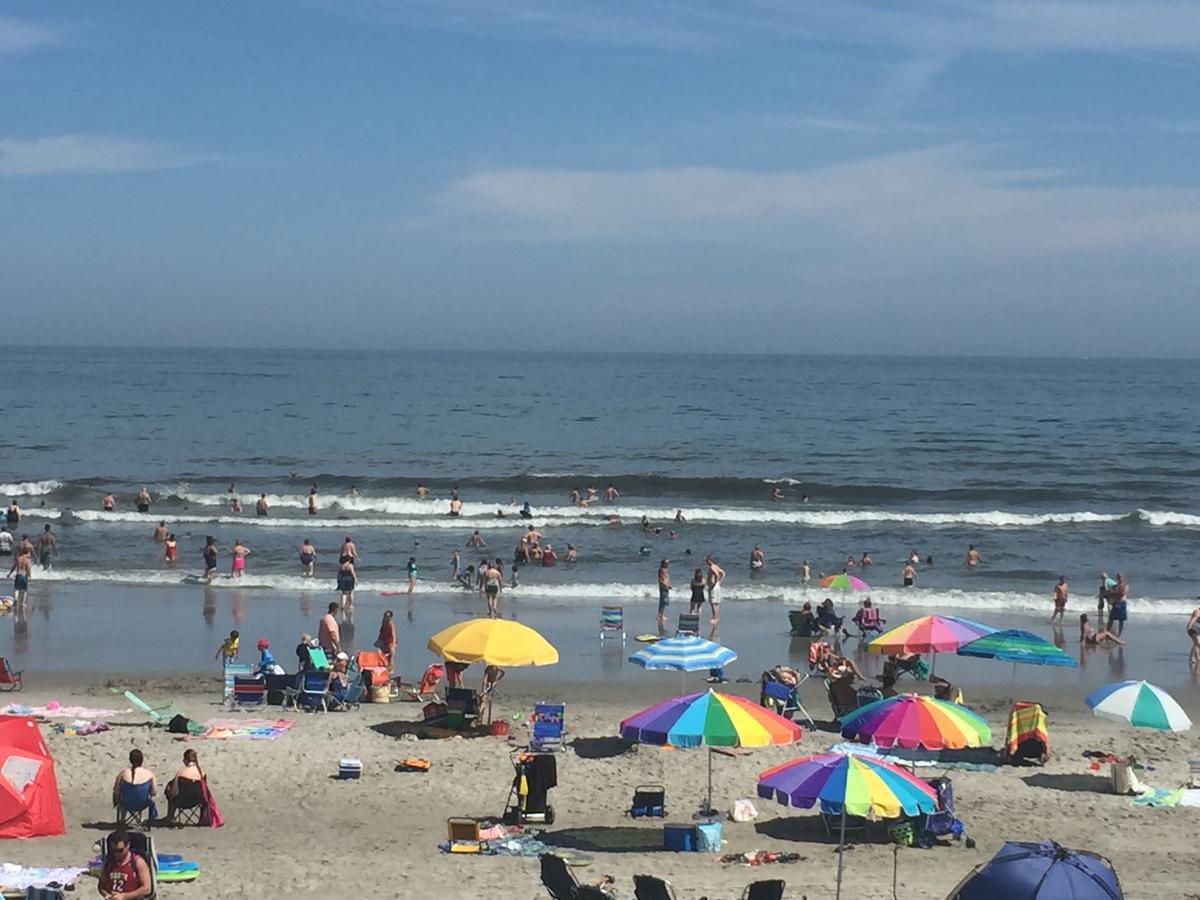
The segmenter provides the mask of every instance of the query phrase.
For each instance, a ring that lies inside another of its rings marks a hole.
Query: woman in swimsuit
[[[317,491],[314,485],[310,490],[308,497],[308,504],[307,511],[309,515],[317,515],[317,506],[316,499]]]
[[[690,583],[691,593],[689,604],[689,614],[694,615],[698,614],[706,601],[705,589],[706,587],[706,581],[704,572],[702,568],[696,568]]]
[[[202,555],[205,565],[205,580],[211,582],[215,575],[218,561],[218,549],[215,543],[215,538],[210,536],[206,538],[206,544],[202,551]]]
[[[314,573],[316,551],[310,540],[306,538],[298,551],[298,555],[301,566],[301,571],[302,577],[312,577]]]
[[[165,562],[169,565],[173,565],[177,558],[177,541],[175,533],[170,533],[165,542]]]
[[[1192,611],[1187,623],[1186,631],[1192,642],[1192,646],[1189,655],[1189,665],[1193,668],[1200,667],[1200,606]]]
[[[246,558],[251,552],[240,540],[235,540],[234,547],[228,549],[232,557],[231,572],[231,577],[240,578],[245,570]]]
[[[1089,623],[1087,614],[1080,614],[1080,643],[1087,645],[1097,645],[1105,641],[1111,641],[1123,647],[1125,643],[1121,638],[1107,630],[1098,631]]]
[[[341,594],[342,607],[353,605],[353,593],[356,586],[357,577],[352,558],[344,556],[337,575],[337,589]]]

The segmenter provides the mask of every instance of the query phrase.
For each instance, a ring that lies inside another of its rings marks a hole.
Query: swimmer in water
[[[457,517],[461,515],[462,507],[463,505],[461,500],[457,496],[453,496],[449,503],[449,515],[452,517]]]
[[[681,509],[677,509],[674,519],[675,523],[683,523],[687,521]]]
[[[568,543],[564,560],[567,563],[572,563],[576,561],[577,557],[577,551],[573,544]]]
[[[218,550],[215,537],[209,536],[206,539],[206,544],[202,551],[202,556],[205,566],[204,578],[206,582],[211,582],[215,576],[218,562]]]
[[[310,489],[307,501],[307,511],[309,515],[316,515],[318,510],[317,507],[317,488],[314,484]]]
[[[811,579],[811,568],[809,563],[807,560],[803,560],[800,569],[800,575],[802,584],[807,585]]]
[[[256,502],[256,515],[260,517],[265,517],[269,515],[269,506],[266,494],[262,493]]]
[[[170,533],[164,543],[165,557],[165,563],[169,566],[173,566],[176,562],[178,549],[176,536],[174,533]]]
[[[251,553],[250,549],[243,544],[240,539],[236,539],[233,547],[227,549],[232,558],[230,576],[234,578],[240,578],[244,573],[246,565],[246,557]]]
[[[1052,613],[1051,620],[1053,622],[1057,619],[1061,625],[1068,600],[1069,587],[1065,576],[1060,576],[1057,583],[1054,587],[1053,594],[1054,612]]]
[[[139,513],[148,513],[150,510],[151,500],[151,496],[147,489],[142,485],[135,498],[135,504],[136,508]]]
[[[231,511],[235,513],[242,513],[242,506],[239,497],[235,496],[231,500],[230,505]]]
[[[317,552],[309,539],[306,538],[298,549],[298,556],[301,566],[301,577],[313,577],[315,569],[315,559]]]
[[[982,562],[981,556],[972,543],[968,548],[964,561],[964,566],[970,569],[975,567]]]
[[[860,569],[864,569],[872,565],[873,565],[873,560],[866,551],[864,551],[859,561],[859,565]]]
[[[613,483],[609,483],[604,493],[604,500],[610,502],[620,498],[620,494]]]
[[[777,486],[773,488],[772,493],[771,499],[776,502],[782,500],[784,496],[783,491]]]
[[[153,534],[153,539],[155,543],[161,543],[166,539],[167,531],[165,521],[160,521]]]
[[[416,494],[420,500],[426,498],[429,492],[425,485],[422,483],[418,483],[416,490]]]
[[[759,545],[755,544],[750,555],[750,574],[752,578],[761,577],[765,569],[765,556]]]
[[[485,547],[486,545],[478,529],[475,529],[467,541],[467,546],[472,547]]]
[[[907,587],[912,587],[915,583],[916,569],[911,561],[903,567],[901,574],[902,582],[902,586]]]
[[[102,501],[102,511],[107,512],[114,512],[115,508],[115,494],[109,493],[105,495]]]

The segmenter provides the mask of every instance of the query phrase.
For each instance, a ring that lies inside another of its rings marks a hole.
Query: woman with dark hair
[[[144,757],[141,750],[134,748],[129,751],[129,766],[121,770],[113,784],[112,793],[114,806],[132,812],[138,812],[148,808],[151,819],[158,817],[153,799],[157,794],[157,786],[154,773],[144,766]]]
[[[394,668],[395,653],[397,644],[397,635],[394,620],[394,614],[392,610],[386,610],[383,614],[379,631],[375,646],[386,656],[389,669]]]

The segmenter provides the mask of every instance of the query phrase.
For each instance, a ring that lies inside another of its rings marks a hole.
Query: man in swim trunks
[[[810,582],[811,576],[811,568],[809,563],[807,560],[803,560],[800,569],[800,575],[802,584],[806,585]]]
[[[19,549],[16,557],[8,573],[14,576],[14,585],[13,590],[15,603],[20,607],[25,602],[32,570],[32,556],[30,552],[24,552]]]
[[[1053,592],[1054,611],[1051,618],[1052,623],[1056,619],[1062,624],[1064,614],[1068,599],[1069,587],[1065,576],[1060,576]]]
[[[750,575],[752,578],[761,577],[765,571],[765,556],[759,545],[755,544],[750,555]]]
[[[715,626],[719,623],[722,586],[726,573],[718,564],[713,556],[708,555],[705,560],[707,568],[706,579],[706,585],[709,602],[712,608],[712,617],[709,623]]]
[[[50,524],[45,524],[43,532],[36,542],[35,549],[38,561],[44,571],[49,571],[51,563],[51,557],[57,553],[57,546],[55,537],[52,532]]]
[[[148,513],[150,510],[151,496],[145,486],[142,486],[135,497],[135,504],[136,508],[139,513]]]
[[[21,517],[21,511],[16,499],[10,500],[10,505],[6,513],[6,524],[11,527],[19,525]]]
[[[108,492],[102,500],[102,511],[111,513],[115,511],[115,495]]]
[[[313,577],[315,569],[315,557],[317,552],[309,539],[305,538],[298,550],[298,557],[301,564],[301,573],[302,577]]]
[[[317,515],[317,503],[316,499],[317,495],[317,488],[315,484],[311,486],[307,501],[307,511],[309,515]]]
[[[1200,667],[1200,606],[1192,611],[1186,626],[1186,632],[1193,643],[1189,653],[1189,664],[1192,669]]]
[[[269,515],[269,507],[266,494],[262,493],[256,502],[256,516],[265,517]]]
[[[1117,582],[1109,594],[1109,615],[1106,630],[1113,633],[1114,624],[1116,628],[1115,634],[1123,636],[1123,631],[1127,616],[1127,598],[1129,590],[1129,585],[1122,573],[1118,572],[1116,576]]]
[[[339,564],[347,558],[356,564],[358,560],[356,546],[353,541],[351,535],[347,533],[339,551]]]
[[[660,636],[665,634],[665,614],[669,604],[670,592],[672,586],[669,571],[670,560],[666,559],[661,559],[657,574],[658,593],[657,624]]]
[[[901,573],[902,583],[903,587],[909,587],[914,586],[915,582],[916,569],[912,563],[908,562],[904,566]]]
[[[205,546],[202,551],[202,556],[205,567],[204,578],[207,582],[211,582],[215,578],[219,552],[216,543],[216,539],[212,536],[207,536]]]
[[[486,544],[480,534],[479,530],[477,528],[467,540],[467,546],[472,547],[486,547]]]
[[[153,534],[153,539],[155,543],[162,543],[165,541],[167,534],[167,528],[164,520],[159,522]]]
[[[450,500],[449,507],[449,515],[452,517],[460,517],[463,505],[461,500],[456,496]]]
[[[335,601],[328,604],[327,613],[320,619],[318,631],[318,644],[331,658],[341,651],[340,638],[340,630],[336,618],[336,614],[339,608],[339,603]]]

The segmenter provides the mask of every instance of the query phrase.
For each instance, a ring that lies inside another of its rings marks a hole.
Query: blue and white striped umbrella
[[[1150,728],[1180,732],[1190,729],[1192,723],[1178,703],[1162,689],[1145,681],[1128,680],[1109,684],[1090,693],[1085,699],[1085,703],[1099,716],[1118,721],[1125,721],[1136,727]]]
[[[651,644],[631,655],[628,661],[647,669],[661,669],[687,672],[724,667],[738,658],[736,652],[717,643],[696,636],[678,635]]]

